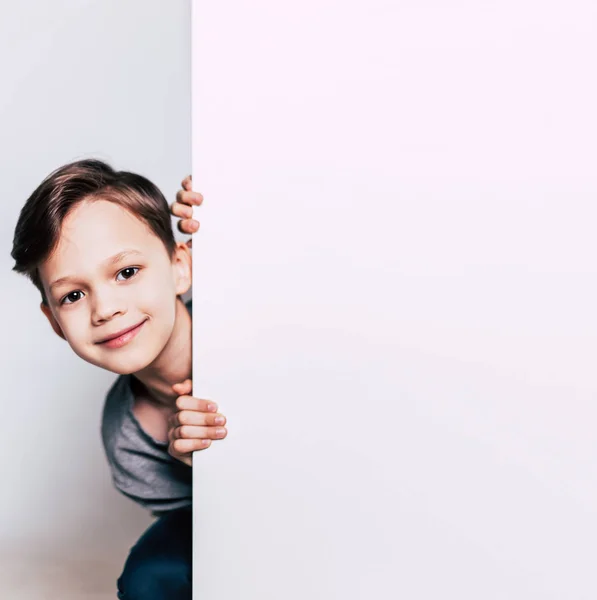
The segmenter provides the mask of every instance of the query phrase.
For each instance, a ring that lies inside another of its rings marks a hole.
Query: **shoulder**
[[[132,395],[131,380],[131,375],[119,375],[112,384],[106,394],[105,398],[104,413],[111,410],[114,406],[121,405],[123,400],[127,399],[131,393]]]
[[[106,394],[102,413],[101,432],[104,445],[108,446],[115,436],[119,433],[123,419],[132,396],[132,392],[130,384],[130,375],[119,375],[111,386]]]

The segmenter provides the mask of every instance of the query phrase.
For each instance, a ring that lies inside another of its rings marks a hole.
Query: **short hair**
[[[15,230],[11,255],[16,262],[12,270],[27,276],[39,290],[44,304],[48,303],[39,272],[39,267],[52,253],[58,244],[63,221],[76,204],[84,200],[107,200],[122,206],[146,224],[163,243],[171,258],[176,248],[168,203],[158,187],[143,176],[125,171],[116,171],[105,162],[95,159],[84,159],[67,164],[50,173],[29,197],[21,211]]]

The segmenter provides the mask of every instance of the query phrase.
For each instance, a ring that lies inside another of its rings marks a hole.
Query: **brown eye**
[[[136,275],[140,268],[136,267],[129,267],[120,271],[118,275],[123,275],[125,280],[129,279]]]
[[[61,304],[71,304],[77,301],[77,300],[81,298],[76,296],[78,295],[82,295],[82,291],[73,291],[65,296],[60,303]]]

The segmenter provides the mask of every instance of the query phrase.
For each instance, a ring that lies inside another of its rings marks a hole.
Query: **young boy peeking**
[[[118,374],[106,397],[101,426],[102,439],[116,489],[158,517],[131,550],[117,584],[118,598],[129,600],[182,600],[191,598],[192,548],[192,451],[206,449],[212,441],[226,437],[225,419],[214,402],[193,397],[191,375],[192,354],[191,301],[184,303],[181,297],[192,287],[191,253],[187,244],[175,241],[171,225],[170,207],[157,187],[141,175],[115,170],[100,160],[88,159],[68,164],[51,173],[28,198],[16,224],[12,254],[16,264],[12,269],[29,277],[42,294],[41,310],[53,328],[83,360]],[[188,205],[201,204],[202,196],[190,190],[190,178],[185,179],[171,213],[184,218],[177,227],[188,234],[199,229]]]

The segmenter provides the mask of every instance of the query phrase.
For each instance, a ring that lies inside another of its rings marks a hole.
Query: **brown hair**
[[[124,171],[116,171],[106,163],[96,159],[85,159],[62,166],[48,175],[27,200],[20,214],[15,230],[11,255],[16,262],[13,271],[24,274],[32,281],[41,293],[43,304],[48,304],[39,273],[38,267],[51,255],[58,243],[63,221],[71,209],[81,200],[108,200],[120,205],[148,225],[151,230],[164,244],[171,258],[176,246],[172,228],[169,206],[164,196],[156,186],[143,176]]]

